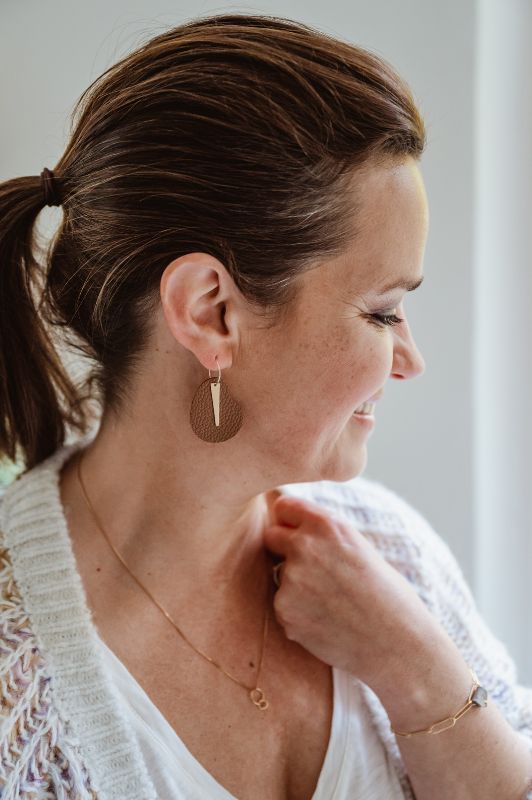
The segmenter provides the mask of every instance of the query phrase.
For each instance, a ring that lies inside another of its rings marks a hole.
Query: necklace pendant
[[[264,697],[263,690],[257,687],[249,691],[249,696],[252,701],[259,709],[263,710],[267,709],[269,705],[268,701]]]

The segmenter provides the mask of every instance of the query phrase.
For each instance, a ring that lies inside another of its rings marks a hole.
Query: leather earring
[[[221,380],[221,370],[216,355],[215,357],[218,369],[218,377],[212,376],[209,368],[209,377],[198,386],[191,403],[190,412],[190,424],[195,434],[204,441],[211,442],[217,442],[224,441],[233,437],[241,427],[243,419],[241,406],[232,396],[226,386]]]

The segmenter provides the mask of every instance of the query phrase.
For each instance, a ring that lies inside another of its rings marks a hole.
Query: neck
[[[222,604],[254,598],[263,607],[266,589],[275,557],[264,548],[262,537],[265,526],[273,523],[272,504],[280,493],[277,489],[252,492],[252,484],[245,485],[231,473],[230,465],[224,470],[216,457],[191,459],[182,454],[178,460],[161,441],[150,447],[150,437],[128,436],[108,426],[101,427],[95,438],[64,465],[60,479],[62,501],[69,514],[71,534],[84,540],[83,548],[97,547],[100,560],[114,562],[117,575],[125,572],[102,533],[101,527],[131,571],[163,603],[206,596],[211,604],[213,597]],[[86,493],[96,515],[91,511],[78,478],[78,462]]]

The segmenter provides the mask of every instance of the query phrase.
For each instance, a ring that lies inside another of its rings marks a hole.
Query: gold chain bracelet
[[[472,669],[468,667],[474,682],[470,692],[466,703],[452,716],[439,721],[435,723],[428,728],[410,732],[403,732],[391,729],[394,734],[398,736],[409,737],[421,734],[437,734],[454,727],[457,721],[466,714],[468,710],[474,706],[483,707],[487,705],[488,694],[486,689],[481,686],[476,675]]]

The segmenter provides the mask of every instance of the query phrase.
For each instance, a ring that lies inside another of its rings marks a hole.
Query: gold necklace
[[[263,690],[257,685],[261,670],[268,624],[268,602],[266,604],[260,660],[256,678],[256,685],[252,687],[246,685],[229,673],[217,662],[192,644],[165,609],[157,601],[149,591],[133,573],[129,568],[120,554],[113,545],[99,520],[85,489],[81,475],[81,465],[82,457],[78,457],[77,466],[77,475],[85,500],[97,526],[118,558],[131,576],[166,617],[186,642],[199,654],[219,669],[229,678],[247,690],[251,701],[261,710],[266,710],[269,706],[269,702],[265,699]]]

